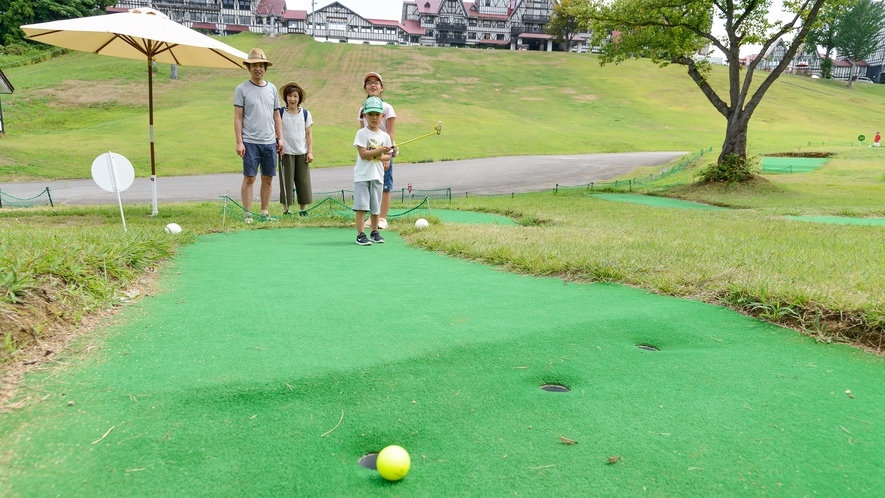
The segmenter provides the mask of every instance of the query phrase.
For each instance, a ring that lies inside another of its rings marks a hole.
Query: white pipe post
[[[113,159],[113,153],[109,151],[108,156],[108,167],[110,172],[110,176],[112,181],[112,186],[118,197],[118,202],[120,210],[124,231],[127,232],[127,230],[123,208],[122,203],[120,191],[117,180],[116,169]]]

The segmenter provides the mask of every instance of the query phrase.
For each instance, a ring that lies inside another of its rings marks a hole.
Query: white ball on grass
[[[427,228],[429,226],[429,222],[425,219],[421,218],[422,219],[418,219],[415,223],[415,227],[419,229]]]
[[[165,232],[169,234],[176,234],[181,233],[182,229],[178,224],[174,223],[169,223],[165,228]]]

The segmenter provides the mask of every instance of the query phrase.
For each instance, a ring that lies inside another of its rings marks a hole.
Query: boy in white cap
[[[378,232],[379,215],[381,208],[382,183],[384,175],[383,161],[389,161],[392,148],[392,142],[389,135],[380,129],[380,124],[384,117],[383,103],[379,97],[368,97],[364,103],[362,111],[368,125],[356,133],[353,146],[359,151],[354,172],[354,206],[356,226],[358,234],[356,241],[357,245],[368,245],[385,242]],[[370,212],[370,220],[371,232],[368,238],[364,231],[366,211]]]
[[[261,202],[260,221],[277,221],[268,212],[273,180],[276,173],[276,154],[283,152],[282,126],[281,115],[276,111],[280,106],[276,87],[264,79],[265,71],[271,64],[261,49],[253,48],[244,63],[250,74],[250,79],[242,83],[236,88],[234,100],[235,112],[234,123],[237,154],[243,158],[244,177],[241,187],[241,200],[246,211],[244,222],[252,223],[251,208],[254,182],[260,166],[261,174],[260,198]]]

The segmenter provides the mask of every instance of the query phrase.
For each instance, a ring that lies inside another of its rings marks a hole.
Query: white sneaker
[[[379,219],[378,228],[381,229],[387,229],[388,227],[388,223],[386,219],[387,218],[381,218]]]

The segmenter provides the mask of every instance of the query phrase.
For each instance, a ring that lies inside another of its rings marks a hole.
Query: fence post
[[[631,192],[632,192],[632,180],[628,180],[628,191]]]
[[[50,202],[50,206],[53,207],[54,207],[54,205],[52,199],[50,189],[49,187],[46,187],[45,192],[46,192]]]
[[[452,200],[452,197],[451,188],[447,188],[447,197],[450,204]]]
[[[0,208],[2,208],[2,190],[0,190]]]

